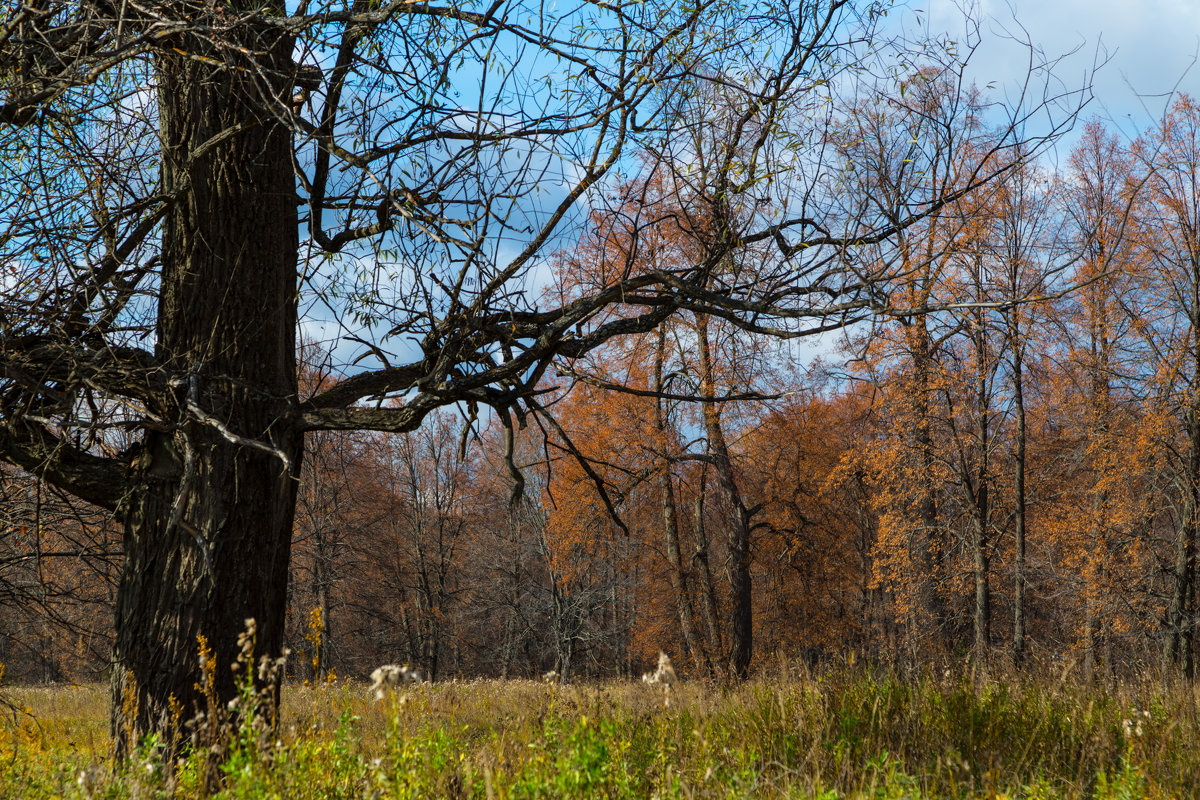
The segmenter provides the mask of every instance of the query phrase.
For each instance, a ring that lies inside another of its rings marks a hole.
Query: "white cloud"
[[[1013,42],[1004,42],[997,34],[1025,35],[1049,57],[1076,51],[1066,58],[1056,73],[1067,87],[1080,84],[1095,57],[1110,59],[1094,78],[1095,102],[1089,110],[1135,133],[1163,112],[1169,92],[1176,90],[1200,95],[1200,65],[1194,64],[1200,44],[1200,0],[1011,0],[984,0],[978,6],[983,25],[983,42],[972,63],[972,77],[981,84],[994,81],[1001,86],[1011,86],[1024,75],[1025,60]],[[924,10],[930,30],[960,35],[963,30],[961,7],[952,0],[930,0],[910,7]]]

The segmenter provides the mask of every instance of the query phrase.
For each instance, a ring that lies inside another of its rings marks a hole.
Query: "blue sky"
[[[1194,64],[1200,45],[1200,0],[981,0],[976,7],[983,21],[984,41],[973,59],[974,75],[981,84],[991,80],[1010,85],[1021,76],[1025,61],[1017,47],[1003,41],[1002,34],[1025,35],[1049,56],[1077,51],[1063,62],[1058,74],[1067,86],[1079,84],[1094,58],[1109,61],[1094,77],[1095,100],[1087,111],[1110,121],[1128,136],[1135,136],[1164,111],[1168,94],[1174,90],[1200,95],[1200,65]],[[922,9],[931,31],[963,31],[961,6],[953,0],[912,0],[909,9]],[[911,21],[912,11],[903,14]]]
[[[982,22],[982,40],[972,58],[969,76],[981,85],[995,82],[1000,90],[1013,89],[1025,75],[1029,54],[1010,39],[1026,37],[1049,57],[1070,53],[1054,71],[1064,90],[1077,88],[1086,81],[1093,62],[1108,61],[1092,80],[1096,97],[1085,114],[1101,116],[1131,139],[1151,125],[1167,105],[1171,91],[1185,91],[1200,95],[1200,65],[1194,64],[1200,45],[1200,0],[980,0],[974,7],[974,16]],[[898,0],[899,7],[889,16],[889,25],[905,25],[918,37],[920,27],[933,34],[944,32],[961,41],[965,31],[962,4],[953,0]],[[328,340],[339,336],[339,321],[330,319],[328,312],[313,308],[305,326],[307,335]],[[1068,136],[1060,150],[1060,157],[1075,142],[1075,136]],[[359,350],[343,342],[339,354]]]

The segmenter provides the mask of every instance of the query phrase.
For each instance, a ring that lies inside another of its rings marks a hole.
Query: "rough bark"
[[[117,602],[112,724],[117,753],[125,752],[144,734],[156,732],[173,742],[179,720],[172,707],[182,710],[185,720],[200,706],[198,644],[203,636],[216,658],[215,680],[220,697],[233,696],[237,636],[249,617],[257,621],[257,653],[279,655],[283,642],[289,554],[302,435],[292,422],[297,388],[295,347],[296,311],[297,217],[289,131],[266,111],[286,94],[292,46],[290,38],[272,34],[257,35],[251,26],[243,34],[264,70],[256,75],[175,53],[160,55],[157,64],[163,150],[163,186],[181,193],[164,220],[156,354],[166,367],[189,378],[151,410],[166,422],[166,430],[149,432],[134,474],[137,485],[125,513],[125,561]]]

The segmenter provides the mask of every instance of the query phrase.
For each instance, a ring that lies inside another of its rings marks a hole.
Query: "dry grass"
[[[364,684],[286,688],[277,742],[235,745],[230,751],[224,797],[509,797],[809,797],[1100,798],[1187,797],[1200,795],[1200,706],[1192,686],[1163,687],[1153,681],[1129,682],[1105,689],[1049,679],[874,675],[854,668],[824,674],[776,676],[729,688],[686,682],[674,687],[668,705],[660,688],[629,681],[560,686],[528,681],[482,681],[415,685],[376,703]],[[204,794],[187,764],[174,784],[145,752],[126,765],[107,765],[107,687],[89,686],[46,689],[5,689],[3,697],[21,709],[0,732],[8,773],[0,779],[0,797],[141,797]],[[96,779],[86,789],[77,776],[89,768]]]

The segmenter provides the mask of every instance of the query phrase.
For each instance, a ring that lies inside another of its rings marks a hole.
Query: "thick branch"
[[[79,344],[64,343],[45,336],[12,337],[0,345],[0,376],[16,380],[25,385],[26,390],[36,394],[54,395],[59,393],[54,385],[85,385],[121,396],[149,402],[169,389],[165,375],[152,355],[137,348],[113,345],[94,348]]]
[[[312,409],[335,409],[348,406],[366,397],[382,397],[390,393],[401,392],[411,388],[421,378],[429,372],[429,366],[424,361],[413,364],[364,373],[345,379],[326,391],[310,399],[305,405]]]
[[[407,405],[400,408],[311,408],[301,411],[301,426],[305,431],[320,430],[372,430],[396,433],[404,433],[416,430],[431,409],[422,406]]]
[[[45,427],[26,421],[0,425],[0,459],[7,461],[86,501],[114,511],[130,487],[126,478],[124,466],[115,459],[96,456],[74,447],[51,433]]]

